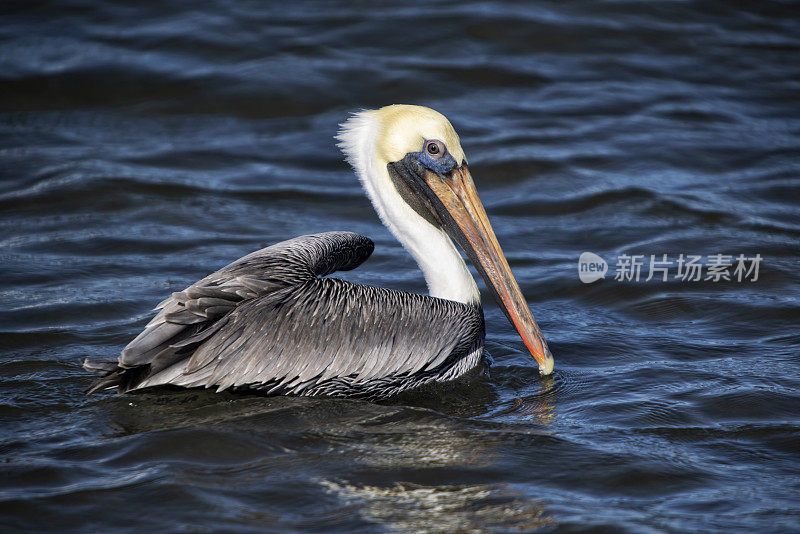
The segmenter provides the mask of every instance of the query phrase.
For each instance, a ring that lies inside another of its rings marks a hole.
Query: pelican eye
[[[444,145],[441,141],[436,140],[426,141],[425,152],[434,159],[438,159],[442,157],[445,153],[446,149]]]

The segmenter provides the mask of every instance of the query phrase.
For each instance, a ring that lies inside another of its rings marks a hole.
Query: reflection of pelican
[[[344,123],[338,140],[384,223],[415,258],[424,272],[431,296],[360,285],[323,277],[336,271],[354,269],[371,255],[373,244],[368,238],[350,232],[334,232],[298,237],[249,254],[161,302],[161,311],[112,363],[84,362],[86,369],[104,375],[89,388],[89,392],[117,386],[121,392],[168,384],[189,387],[250,388],[278,394],[385,397],[425,383],[454,379],[481,364],[484,344],[484,324],[478,289],[451,237],[466,252],[545,374],[552,372],[554,360],[509,268],[475,190],[457,134],[444,116],[428,108],[397,105],[358,113]]]
[[[556,521],[546,513],[541,502],[530,500],[507,484],[489,484],[442,486],[424,486],[403,482],[386,487],[357,485],[322,479],[323,488],[342,499],[352,510],[352,504],[357,504],[356,513],[371,523],[376,523],[389,532],[436,532],[537,531],[545,527],[558,525]]]
[[[534,421],[539,424],[544,425],[548,425],[553,422],[555,415],[555,402],[557,394],[557,389],[552,376],[545,376],[539,383],[537,392],[524,394],[516,393],[509,405],[491,414],[493,419],[506,415],[513,415],[515,420],[526,419]]]

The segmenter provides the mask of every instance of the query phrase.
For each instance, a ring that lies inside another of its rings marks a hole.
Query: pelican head
[[[382,220],[419,263],[425,275],[432,296],[479,305],[479,292],[451,238],[461,247],[483,278],[502,310],[516,329],[539,366],[540,374],[550,374],[554,367],[554,360],[542,333],[531,313],[498,242],[475,188],[458,136],[447,118],[432,109],[409,105],[392,105],[383,108],[356,113],[343,125],[338,137],[340,145],[356,172]]]

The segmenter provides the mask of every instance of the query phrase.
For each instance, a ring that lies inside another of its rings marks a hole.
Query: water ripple
[[[798,241],[800,40],[791,4],[599,3],[434,2],[395,4],[218,2],[188,9],[180,3],[140,4],[65,0],[44,6],[4,5],[0,34],[0,301],[0,418],[2,422],[0,508],[7,529],[19,531],[159,530],[374,532],[561,530],[570,531],[793,531],[798,525],[794,495],[798,465]],[[276,398],[179,390],[85,397],[81,357],[112,357],[142,328],[163,296],[258,248],[297,235],[334,229],[356,230],[375,239],[377,249],[368,263],[342,276],[353,281],[424,292],[424,283],[413,261],[380,223],[332,140],[347,112],[395,102],[425,104],[448,114],[460,134],[478,189],[514,272],[556,356],[557,371],[544,379],[500,310],[484,295],[491,373],[380,404],[344,400]],[[613,281],[614,261],[621,254],[762,254],[763,262],[758,282]],[[587,286],[577,278],[577,258],[589,250],[610,262],[607,278]]]

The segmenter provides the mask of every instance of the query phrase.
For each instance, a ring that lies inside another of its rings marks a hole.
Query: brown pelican
[[[429,383],[454,379],[483,364],[484,324],[479,291],[453,240],[465,251],[538,364],[541,374],[551,374],[555,362],[512,274],[476,192],[458,136],[448,120],[436,111],[420,106],[394,105],[356,113],[340,126],[339,143],[383,222],[416,260],[425,276],[430,296],[355,284],[326,276],[334,272],[354,269],[368,258],[375,247],[370,239],[351,232],[331,232],[297,237],[251,253],[164,300],[155,308],[161,310],[114,362],[83,361],[86,369],[101,375],[86,392],[116,387],[123,392],[164,385],[260,390],[269,394],[349,396],[378,399]]]

